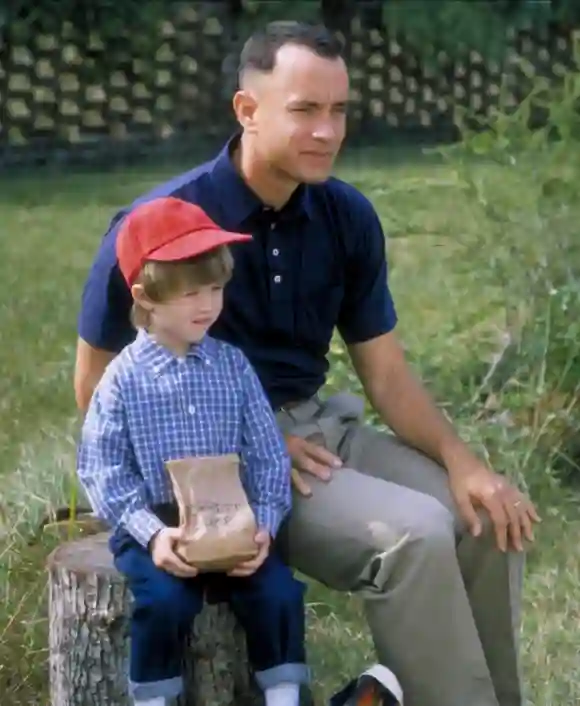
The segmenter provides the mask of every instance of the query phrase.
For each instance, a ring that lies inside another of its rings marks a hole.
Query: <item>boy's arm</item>
[[[246,474],[249,500],[255,513],[259,528],[267,530],[273,539],[276,535],[280,524],[291,508],[291,464],[284,440],[277,423],[274,414],[259,380],[248,360],[243,356],[242,375],[244,395],[243,410],[242,446],[241,458]]]
[[[79,479],[96,514],[114,528],[122,526],[146,549],[154,535],[165,526],[148,507],[144,481],[138,470],[128,431],[121,387],[116,376],[106,375],[96,389],[83,424],[78,452],[77,471]]]

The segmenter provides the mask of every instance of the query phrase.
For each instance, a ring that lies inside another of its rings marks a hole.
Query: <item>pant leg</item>
[[[429,458],[410,448],[394,437],[366,426],[360,426],[344,449],[346,463],[374,477],[387,479],[435,498],[453,514],[457,545],[457,557],[470,605],[473,618],[500,706],[520,706],[524,702],[519,655],[519,642],[521,603],[525,555],[514,551],[503,553],[497,549],[493,527],[486,513],[482,514],[484,535],[476,539],[469,533],[458,513],[450,493],[446,472]],[[373,625],[381,622],[381,607],[368,604],[369,622]],[[460,621],[466,625],[471,622],[467,615]],[[376,642],[382,641],[379,634]]]
[[[518,594],[518,558],[508,559],[498,553],[488,535],[471,544],[458,538],[461,533],[442,469],[405,446],[405,458],[392,456],[392,437],[360,426],[345,438],[327,421],[321,428],[327,447],[336,452],[338,447],[348,467],[337,471],[329,484],[308,477],[314,491],[310,499],[295,495],[292,515],[280,533],[279,546],[284,558],[299,571],[333,588],[357,592],[362,597],[379,660],[394,671],[403,686],[406,706],[499,706],[522,706],[513,635],[518,612],[507,609],[509,594]],[[497,583],[495,597],[489,586],[503,572],[489,569],[502,563],[511,580]],[[308,426],[301,409],[291,412],[296,423]],[[292,430],[289,418],[280,418],[286,433]],[[503,656],[499,659],[490,653],[498,647]],[[481,619],[491,621],[491,625],[481,625]],[[498,664],[507,655],[507,666]],[[360,465],[364,474],[352,468]],[[494,667],[494,682],[489,672]]]
[[[251,576],[230,579],[229,593],[231,607],[246,634],[249,661],[255,671],[257,684],[264,690],[283,682],[291,682],[301,684],[309,682],[309,672],[306,665],[305,644],[305,627],[304,584],[296,579],[287,565],[282,562],[275,553],[271,553],[257,572]]]
[[[305,574],[335,589],[353,591],[361,596],[379,661],[393,671],[401,683],[406,706],[499,706],[497,701],[457,561],[453,517],[443,505],[428,495],[345,468],[337,472],[330,483],[312,480],[313,495],[309,498],[296,497],[292,516],[285,529],[289,563]]]
[[[199,579],[181,579],[156,567],[149,553],[135,542],[125,542],[123,548],[114,555],[116,568],[127,577],[128,584],[134,598],[134,603],[130,633],[130,666],[129,683],[131,695],[137,700],[144,700],[156,697],[176,698],[183,690],[182,668],[183,646],[196,615],[201,611],[203,603],[202,588]]]

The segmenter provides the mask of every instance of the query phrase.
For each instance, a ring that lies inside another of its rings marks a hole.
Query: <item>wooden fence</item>
[[[108,48],[95,36],[83,53],[75,43],[65,21],[59,34],[38,34],[0,48],[0,168],[56,163],[117,163],[152,154],[181,154],[201,140],[223,139],[234,127],[230,104],[238,40],[234,40],[223,19],[209,11],[207,3],[173,4],[160,27],[155,49],[147,59],[120,54],[104,72],[101,60]],[[574,30],[557,26],[507,32],[508,50],[499,61],[485,59],[475,50],[467,51],[463,59],[453,59],[442,50],[429,62],[420,58],[403,35],[364,29],[355,21],[345,43],[351,70],[353,107],[349,120],[349,137],[379,140],[385,134],[410,131],[439,139],[452,136],[455,106],[463,106],[482,116],[498,104],[503,81],[509,105],[517,105],[529,87],[518,64],[523,57],[538,75],[561,77],[573,63]]]

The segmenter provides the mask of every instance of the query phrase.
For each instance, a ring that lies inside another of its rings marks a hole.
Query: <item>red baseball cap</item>
[[[196,256],[221,246],[236,242],[251,240],[251,235],[226,231],[218,226],[199,206],[173,197],[163,197],[139,205],[126,216],[119,230],[116,243],[116,250],[119,267],[127,283],[131,286],[147,260],[174,261]]]

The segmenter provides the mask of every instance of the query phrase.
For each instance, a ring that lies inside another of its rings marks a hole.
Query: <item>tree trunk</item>
[[[51,706],[130,706],[132,702],[128,695],[128,675],[129,619],[131,612],[132,597],[124,579],[114,567],[108,545],[108,533],[102,533],[62,544],[49,556],[49,638]],[[182,706],[255,706],[264,702],[253,681],[247,659],[245,637],[226,603],[205,604],[197,619],[185,653],[184,667],[185,689]]]

